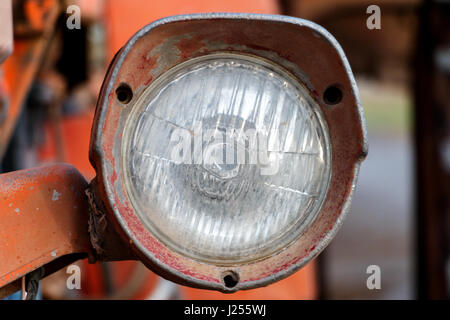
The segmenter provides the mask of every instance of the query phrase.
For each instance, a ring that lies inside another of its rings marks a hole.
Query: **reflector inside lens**
[[[259,59],[242,55],[224,53],[209,55],[187,61],[168,71],[152,83],[143,93],[135,104],[126,125],[123,146],[123,166],[128,194],[137,213],[147,228],[162,242],[173,250],[195,259],[223,265],[244,263],[264,258],[287,246],[299,237],[315,218],[326,194],[330,177],[330,150],[328,132],[319,108],[307,92],[294,78],[277,66]]]

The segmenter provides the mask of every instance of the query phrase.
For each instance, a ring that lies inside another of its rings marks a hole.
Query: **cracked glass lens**
[[[244,263],[264,258],[287,246],[299,237],[315,218],[326,194],[330,177],[330,151],[328,131],[319,108],[300,84],[281,68],[256,58],[232,54],[217,54],[189,60],[168,71],[146,89],[135,104],[125,127],[122,164],[125,174],[125,185],[133,206],[144,224],[158,240],[177,252],[194,259],[224,265]]]

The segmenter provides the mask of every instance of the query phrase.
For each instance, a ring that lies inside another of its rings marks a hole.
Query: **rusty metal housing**
[[[159,274],[176,282],[191,286],[229,292],[263,286],[286,277],[299,269],[319,254],[336,234],[348,210],[361,163],[367,153],[367,134],[358,91],[348,61],[336,40],[323,28],[309,21],[291,17],[271,15],[214,13],[177,16],[162,19],[148,25],[136,33],[118,53],[113,61],[105,78],[97,106],[91,137],[90,159],[97,172],[95,195],[99,195],[107,212],[107,218],[126,243],[131,245],[135,253],[146,265]],[[320,107],[328,126],[332,148],[332,175],[327,195],[323,205],[315,220],[302,236],[289,246],[265,259],[237,266],[220,266],[197,261],[170,250],[145,228],[135,212],[125,189],[121,163],[122,137],[125,124],[136,100],[153,81],[169,69],[187,60],[217,52],[230,52],[250,55],[266,59],[290,72],[307,90]],[[330,101],[324,93],[330,88],[337,88],[341,95],[336,101]],[[127,99],[118,98],[119,89],[124,87],[129,90]],[[232,286],[226,283],[230,276],[235,280]]]

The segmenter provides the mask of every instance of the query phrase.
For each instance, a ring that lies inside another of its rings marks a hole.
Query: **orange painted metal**
[[[84,191],[87,185],[85,180],[75,168],[66,164],[56,164],[13,172],[0,175],[0,288],[34,270],[68,254],[89,252],[88,219],[88,206]]]

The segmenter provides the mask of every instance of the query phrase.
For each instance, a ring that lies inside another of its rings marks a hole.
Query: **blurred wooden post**
[[[449,299],[449,280],[446,274],[446,265],[449,261],[450,245],[450,73],[450,3],[428,1],[421,7],[416,56],[414,89],[415,95],[414,123],[415,127],[416,167],[416,224],[418,247],[417,258],[418,298],[433,299]]]

